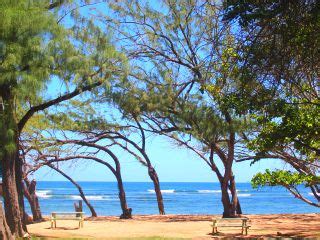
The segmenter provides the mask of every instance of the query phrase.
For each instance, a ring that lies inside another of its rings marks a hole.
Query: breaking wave
[[[51,198],[52,196],[52,194],[49,194],[53,192],[50,190],[38,190],[37,189],[36,194],[39,198]]]
[[[175,190],[173,189],[168,189],[164,190],[161,190],[161,193],[175,193]],[[148,189],[148,192],[151,193],[155,193],[155,190],[151,189]]]
[[[86,199],[95,201],[108,200],[112,200],[109,197],[101,195],[89,195],[84,197],[86,197]],[[72,198],[74,200],[82,200],[81,196],[77,195],[71,195],[70,198]]]

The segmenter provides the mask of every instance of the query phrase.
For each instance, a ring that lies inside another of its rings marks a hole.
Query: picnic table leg
[[[84,220],[83,215],[84,214],[80,213],[79,227],[79,228],[83,228],[83,222]]]
[[[243,236],[244,232],[244,220],[242,220],[242,224],[241,233]]]
[[[242,234],[246,233],[244,234],[247,235],[248,231],[247,232],[248,229],[247,224],[247,220],[243,220]]]
[[[213,225],[212,234],[217,234],[217,220],[213,220]]]

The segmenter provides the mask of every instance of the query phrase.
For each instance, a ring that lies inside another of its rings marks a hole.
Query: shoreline
[[[241,216],[250,218],[251,223],[251,227],[247,236],[241,235],[241,228],[225,228],[221,229],[221,233],[216,236],[211,235],[211,225],[212,218],[221,218],[221,215],[190,215],[186,214],[180,215],[175,214],[163,215],[134,215],[133,219],[125,220],[115,216],[102,216],[94,218],[86,217],[83,229],[77,229],[77,222],[62,220],[57,222],[57,229],[50,229],[50,221],[41,222],[28,225],[29,232],[34,236],[56,238],[70,238],[74,237],[81,238],[96,238],[111,239],[156,237],[169,238],[208,239],[215,237],[228,238],[276,238],[283,237],[306,238],[320,238],[320,213],[309,213],[307,214],[244,214]]]

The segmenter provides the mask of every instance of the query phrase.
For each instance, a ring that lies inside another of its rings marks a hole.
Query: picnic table
[[[211,220],[213,221],[213,225],[212,223],[213,230],[212,228],[212,234],[217,234],[218,232],[218,227],[221,228],[226,228],[241,227],[241,234],[245,234],[246,235],[248,234],[248,230],[250,227],[249,223],[248,225],[249,219],[247,218],[215,218]]]
[[[52,212],[51,215],[51,228],[56,228],[56,221],[59,220],[75,220],[79,221],[79,228],[81,228],[83,227],[84,217],[84,212]]]

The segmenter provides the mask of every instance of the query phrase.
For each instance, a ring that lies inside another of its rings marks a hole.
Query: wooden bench
[[[242,230],[241,233],[246,235],[248,234],[248,230],[250,227],[249,223],[248,225],[249,219],[247,218],[219,218],[217,219],[212,219],[213,223],[212,225],[213,229],[212,230],[212,234],[217,234],[218,232],[218,226],[219,228],[226,227],[241,227]]]
[[[52,212],[51,215],[51,228],[56,228],[56,221],[59,220],[78,220],[79,222],[79,228],[81,228],[83,227],[84,217],[84,212]]]

